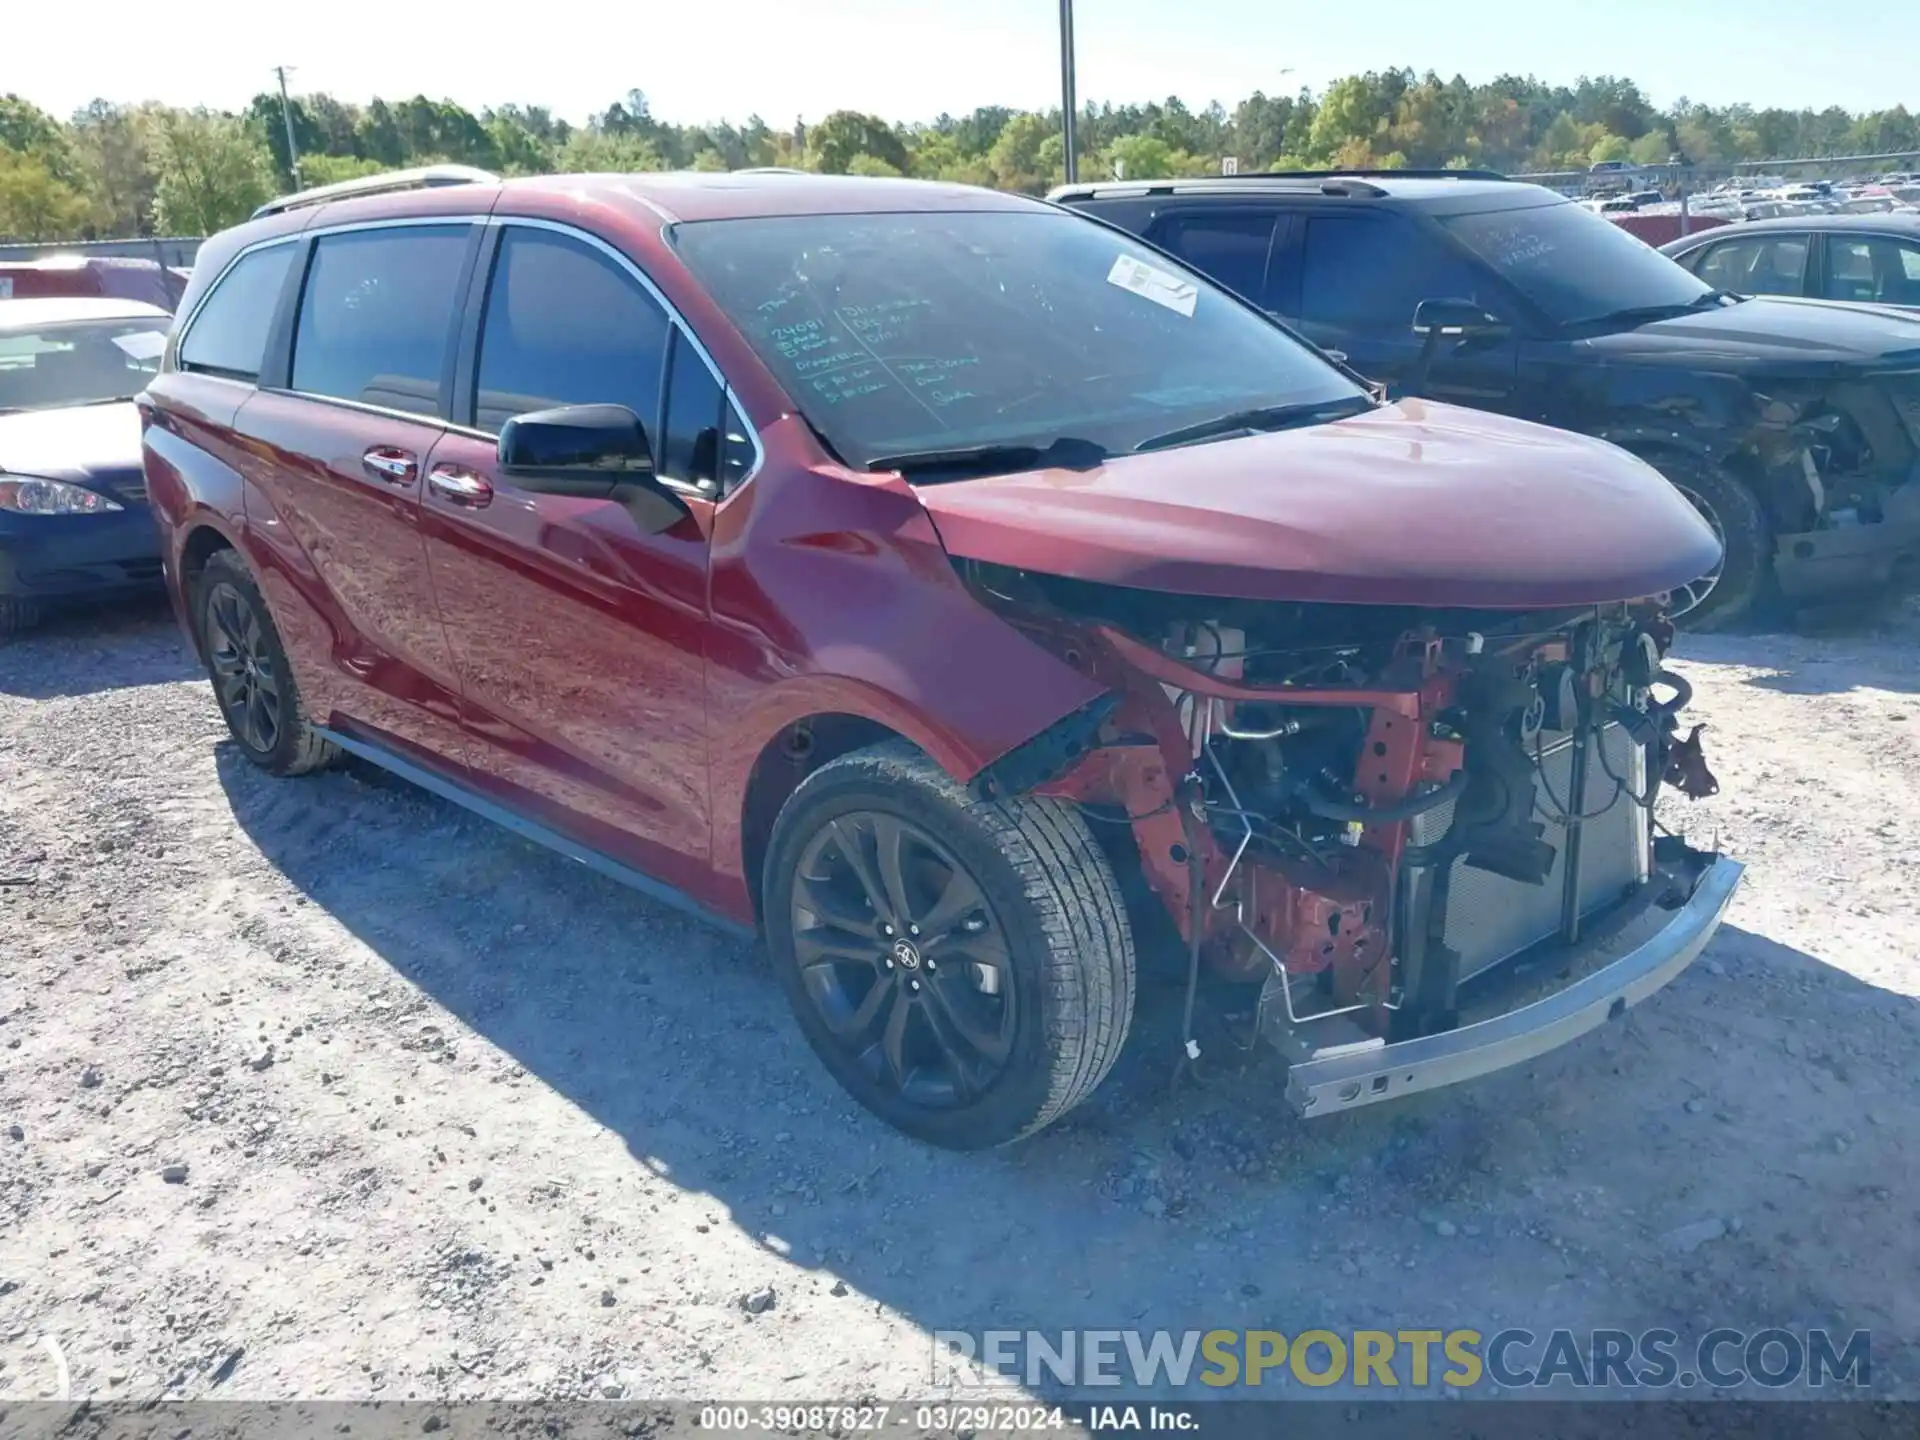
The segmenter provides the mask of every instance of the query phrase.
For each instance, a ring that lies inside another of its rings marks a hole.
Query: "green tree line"
[[[1324,89],[1192,109],[1177,99],[1134,105],[1088,104],[1078,121],[1080,177],[1154,178],[1218,172],[1225,156],[1243,168],[1484,166],[1508,172],[1579,169],[1608,159],[1660,163],[1679,152],[1697,164],[1920,149],[1920,121],[1903,107],[1872,113],[1701,105],[1684,99],[1658,110],[1632,80],[1603,76],[1555,86],[1531,77],[1502,76],[1482,85],[1401,68],[1344,77]],[[292,100],[291,115],[302,186],[403,166],[456,161],[510,174],[786,166],[827,172],[936,178],[1039,194],[1065,176],[1059,112],[993,107],[906,124],[848,109],[777,129],[755,115],[741,124],[676,125],[657,119],[636,89],[578,127],[539,107],[508,104],[476,112],[425,97],[353,105],[321,92]],[[212,232],[295,184],[278,94],[261,93],[242,114],[95,101],[63,122],[16,95],[0,96],[0,239],[50,240]]]

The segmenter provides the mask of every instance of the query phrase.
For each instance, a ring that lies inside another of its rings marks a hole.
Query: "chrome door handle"
[[[472,471],[452,465],[435,465],[428,475],[428,486],[436,494],[453,504],[468,508],[482,508],[490,503],[494,493],[493,488],[487,480]]]
[[[412,453],[396,447],[377,446],[369,449],[363,454],[363,469],[374,478],[393,485],[409,485],[416,479],[418,474],[418,459]]]

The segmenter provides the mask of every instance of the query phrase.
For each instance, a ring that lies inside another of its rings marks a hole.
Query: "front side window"
[[[323,236],[315,244],[296,327],[291,377],[293,390],[422,415],[436,415],[469,230],[464,224],[377,229]]]
[[[1389,217],[1315,216],[1307,222],[1302,257],[1300,310],[1304,320],[1371,330],[1409,331],[1417,305],[1426,299],[1466,299],[1491,312],[1498,306],[1497,287],[1485,273],[1412,224]]]
[[[144,389],[156,370],[166,342],[167,317],[57,322],[0,331],[0,413],[130,400]]]
[[[511,416],[565,405],[607,403],[627,405],[651,434],[658,421],[669,321],[663,309],[630,274],[604,253],[578,239],[522,225],[508,228],[502,236],[481,327],[475,402],[477,428],[495,433]]]
[[[1696,274],[1710,286],[1737,294],[1798,296],[1805,294],[1804,279],[1810,238],[1805,235],[1773,235],[1749,236],[1717,243],[1696,268]]]
[[[179,347],[179,361],[183,367],[252,381],[258,378],[269,333],[278,308],[286,274],[297,247],[288,243],[254,251],[240,259],[219,279],[195,315]]]
[[[674,331],[663,431],[655,446],[658,473],[689,484],[708,485],[718,483],[725,402],[722,387],[682,331]]]
[[[847,463],[862,467],[890,457],[986,447],[1045,447],[1068,439],[1115,454],[1180,428],[1256,407],[1368,406],[1366,395],[1336,369],[1236,298],[1154,250],[1075,216],[1040,209],[771,217],[682,223],[672,233],[681,258],[819,432]]]
[[[1275,212],[1234,212],[1230,211],[1171,216],[1162,221],[1153,237],[1156,242],[1204,274],[1263,308],[1271,308],[1267,293],[1267,268],[1277,218]]]
[[[1439,223],[1559,325],[1574,326],[1620,318],[1646,319],[1662,312],[1680,312],[1714,303],[1714,288],[1614,223],[1570,201],[1555,198],[1540,204],[1444,216]]]

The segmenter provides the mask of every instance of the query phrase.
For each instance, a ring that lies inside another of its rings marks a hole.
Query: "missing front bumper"
[[[1525,1062],[1593,1030],[1666,985],[1699,956],[1721,922],[1744,873],[1740,863],[1718,856],[1709,863],[1678,910],[1657,912],[1663,919],[1651,933],[1635,933],[1624,953],[1552,994],[1439,1034],[1393,1043],[1340,1047],[1339,1052],[1294,1062],[1288,1074],[1286,1097],[1299,1114],[1312,1118],[1452,1084]],[[1585,951],[1621,942],[1611,936],[1594,941]]]

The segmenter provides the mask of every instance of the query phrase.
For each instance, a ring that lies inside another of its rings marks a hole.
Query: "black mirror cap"
[[[570,473],[603,476],[609,480],[645,477],[654,473],[649,441],[639,417],[628,407],[614,403],[565,406],[522,414],[508,419],[500,430],[497,450],[499,464],[504,471],[534,474]]]
[[[1504,322],[1489,314],[1477,302],[1456,298],[1436,298],[1420,301],[1413,315],[1412,330],[1417,335],[1425,336],[1437,333],[1444,336],[1463,337],[1499,333],[1507,328]]]

